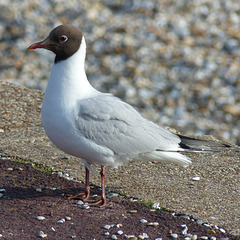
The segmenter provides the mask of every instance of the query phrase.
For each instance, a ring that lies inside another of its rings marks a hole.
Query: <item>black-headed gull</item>
[[[102,194],[101,200],[92,204],[103,206],[106,204],[105,183],[105,166],[107,166],[115,168],[133,160],[149,161],[154,160],[176,163],[184,167],[188,166],[192,162],[189,158],[179,153],[186,151],[190,152],[203,151],[210,151],[215,147],[224,145],[209,141],[203,141],[182,136],[177,135],[142,117],[133,107],[108,93],[102,93],[93,88],[88,81],[85,71],[84,66],[86,51],[86,43],[83,35],[76,27],[68,25],[60,25],[52,30],[47,38],[41,42],[35,43],[28,47],[28,50],[39,48],[44,48],[53,52],[56,54],[55,59],[48,82],[42,106],[42,124],[48,137],[58,148],[71,155],[80,157],[86,169],[86,175],[85,192],[77,195],[74,197],[82,197],[85,201],[90,197],[89,175],[89,171],[95,172],[90,165],[95,164],[101,165]]]

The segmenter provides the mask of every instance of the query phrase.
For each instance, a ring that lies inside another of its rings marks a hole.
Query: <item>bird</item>
[[[97,206],[102,207],[106,206],[105,175],[105,167],[109,167],[116,168],[130,161],[140,160],[141,161],[151,161],[155,160],[173,163],[186,167],[191,164],[191,159],[182,153],[189,152],[207,152],[215,151],[219,147],[229,147],[228,145],[212,141],[200,140],[173,133],[157,124],[141,116],[132,106],[109,93],[103,93],[94,88],[89,82],[85,72],[86,42],[82,33],[77,27],[63,24],[54,28],[44,40],[31,45],[26,49],[31,50],[40,48],[47,49],[55,54],[55,58],[48,81],[43,100],[41,112],[41,121],[46,134],[55,146],[66,153],[80,158],[85,168],[85,191],[69,198],[74,199],[80,198],[87,202],[90,197],[90,185],[89,180],[91,172],[96,173],[91,165],[101,165],[101,189],[102,187],[101,199],[94,202],[88,202],[93,206]]]

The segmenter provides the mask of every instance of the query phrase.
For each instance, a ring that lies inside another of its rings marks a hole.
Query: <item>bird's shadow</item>
[[[1,193],[3,195],[0,197],[0,201],[3,200],[24,199],[29,199],[46,197],[63,198],[68,198],[77,194],[80,192],[84,192],[84,188],[83,185],[79,188],[74,187],[68,188],[59,189],[57,188],[44,188],[24,187],[15,187],[1,186],[1,188],[5,189],[5,191]],[[91,186],[91,195],[96,195],[100,196],[101,192],[99,188],[95,186]]]

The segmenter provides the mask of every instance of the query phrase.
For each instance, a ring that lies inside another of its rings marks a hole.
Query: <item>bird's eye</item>
[[[59,40],[62,42],[66,42],[68,39],[69,38],[65,35],[63,35],[59,37]]]

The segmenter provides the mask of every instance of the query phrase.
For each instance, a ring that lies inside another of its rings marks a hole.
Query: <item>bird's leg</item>
[[[98,201],[91,203],[88,204],[91,206],[95,206],[104,207],[106,204],[106,198],[105,183],[105,167],[103,166],[101,166],[101,173],[100,171],[101,177],[101,186],[102,190],[101,199]]]
[[[86,167],[85,170],[86,168],[85,181],[85,192],[78,193],[77,195],[69,197],[69,199],[79,199],[79,198],[83,200],[88,200],[90,195],[90,190],[89,175],[89,171]]]

